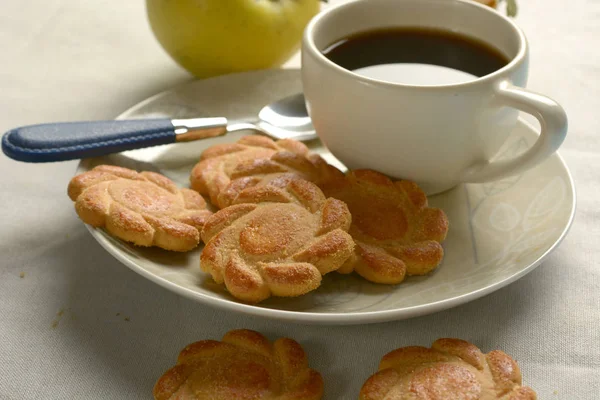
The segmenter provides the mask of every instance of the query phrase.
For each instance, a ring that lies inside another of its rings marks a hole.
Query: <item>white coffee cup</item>
[[[317,133],[333,154],[350,169],[371,168],[393,177],[416,181],[429,194],[439,193],[464,182],[486,182],[519,173],[534,166],[556,151],[566,136],[567,118],[563,108],[550,98],[525,90],[528,72],[528,45],[524,34],[511,20],[492,9],[470,0],[358,0],[327,9],[312,20],[305,31],[302,47],[302,81],[308,109]],[[421,27],[448,30],[476,38],[494,47],[511,60],[506,66],[488,75],[463,83],[432,86],[421,86],[389,82],[360,75],[335,64],[323,55],[322,51],[339,40],[357,33],[391,27]],[[541,135],[535,144],[523,154],[511,160],[493,162],[489,161],[498,151],[516,124],[519,110],[531,114],[540,121]]]

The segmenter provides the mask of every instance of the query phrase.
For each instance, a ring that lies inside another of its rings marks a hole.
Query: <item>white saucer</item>
[[[398,286],[375,285],[355,276],[328,274],[319,290],[300,297],[289,299],[270,299],[258,305],[246,305],[235,300],[198,267],[201,248],[186,254],[136,247],[112,238],[102,230],[88,227],[95,239],[112,255],[134,271],[167,289],[210,306],[270,318],[306,323],[333,324],[360,324],[403,319],[435,312],[471,301],[501,288],[529,273],[554,250],[565,236],[573,220],[575,209],[575,190],[569,171],[559,155],[554,155],[537,167],[522,175],[491,183],[464,186],[430,199],[430,204],[445,210],[452,225],[444,245],[446,255],[443,264],[429,276],[409,278]],[[190,83],[152,97],[123,113],[119,118],[224,116],[230,119],[253,118],[263,105],[301,90],[300,73],[296,70],[272,70],[231,75]],[[218,142],[236,141],[240,134],[205,141],[163,146],[82,161],[78,173],[104,163],[161,172],[183,186],[187,186],[189,173],[203,149]],[[535,129],[521,121],[497,158],[510,158],[525,150],[536,138]],[[309,144],[332,162],[337,161],[316,141]]]

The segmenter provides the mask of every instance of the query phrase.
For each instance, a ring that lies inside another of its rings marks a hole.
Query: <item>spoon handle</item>
[[[101,156],[113,153],[183,141],[187,141],[219,136],[227,132],[227,118],[204,118],[171,120],[172,119],[147,119],[52,123],[26,126],[13,129],[5,133],[2,139],[2,150],[7,156],[16,160],[33,163],[50,162]]]

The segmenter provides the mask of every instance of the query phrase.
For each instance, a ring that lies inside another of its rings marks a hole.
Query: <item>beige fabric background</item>
[[[188,343],[204,338],[217,338],[230,329],[245,327],[261,331],[273,338],[288,335],[300,341],[309,353],[311,365],[321,371],[326,381],[326,399],[353,399],[384,353],[401,345],[428,345],[436,338],[450,336],[471,340],[487,351],[500,347],[519,360],[526,382],[537,390],[541,399],[600,399],[600,141],[600,0],[522,0],[518,21],[527,33],[532,48],[530,88],[552,96],[565,106],[570,118],[569,136],[561,152],[573,172],[578,187],[579,207],[574,227],[558,251],[533,273],[492,295],[448,311],[407,321],[356,327],[316,327],[285,324],[221,312],[180,297],[149,282],[117,262],[94,241],[77,218],[64,191],[77,163],[73,162],[43,165],[28,165],[0,157],[0,399],[148,399],[156,378],[174,362],[178,351]],[[48,121],[110,118],[152,94],[192,79],[169,59],[154,40],[147,25],[143,1],[93,0],[4,0],[0,17],[0,128],[2,132],[14,126]]]

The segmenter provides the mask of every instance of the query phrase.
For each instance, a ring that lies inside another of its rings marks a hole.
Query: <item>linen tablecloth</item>
[[[450,310],[410,320],[363,326],[337,327],[294,325],[224,312],[181,297],[154,284],[121,265],[98,245],[78,219],[65,190],[77,162],[36,165],[19,163],[0,155],[0,399],[149,399],[155,379],[174,363],[179,350],[192,341],[209,338],[218,339],[229,329],[248,328],[263,332],[271,338],[290,335],[304,345],[312,367],[322,372],[326,385],[326,399],[355,399],[363,381],[375,371],[381,355],[395,348],[408,345],[429,345],[438,337],[459,337],[473,342],[486,351],[501,349],[518,359],[527,385],[536,389],[541,399],[600,399],[600,133],[600,0],[522,0],[518,22],[524,28],[531,45],[530,88],[553,97],[566,108],[570,121],[569,135],[561,151],[574,176],[578,190],[578,211],[574,227],[558,250],[536,270],[515,283],[481,299]],[[61,120],[109,119],[151,95],[192,79],[162,51],[147,25],[143,1],[93,0],[4,0],[0,17],[0,132],[21,125]],[[298,56],[288,64],[298,66]]]

